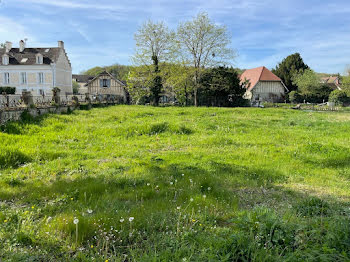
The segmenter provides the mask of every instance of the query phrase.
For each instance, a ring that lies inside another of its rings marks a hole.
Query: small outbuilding
[[[269,70],[265,66],[246,70],[240,77],[241,83],[246,83],[246,92],[244,96],[245,98],[250,100],[252,104],[257,104],[261,102],[283,102],[285,99],[285,95],[288,90],[287,88],[280,78],[274,74]]]
[[[104,71],[97,76],[90,80],[86,85],[88,92],[90,95],[94,95],[103,98],[117,98],[122,102],[126,103],[128,95],[126,89],[126,85],[121,81],[117,79],[112,75],[106,71]]]

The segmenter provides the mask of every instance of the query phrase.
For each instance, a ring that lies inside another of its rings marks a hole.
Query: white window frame
[[[9,72],[5,72],[4,75],[4,84],[6,85],[10,84],[10,76]]]
[[[20,73],[21,79],[21,84],[27,84],[27,76],[26,72],[22,72]]]
[[[38,84],[44,84],[44,73],[43,72],[39,72],[37,76],[38,78]]]

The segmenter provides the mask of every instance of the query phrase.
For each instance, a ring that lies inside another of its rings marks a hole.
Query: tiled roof
[[[79,83],[87,83],[94,78],[94,76],[86,75],[79,75],[73,74],[72,77],[72,79],[74,79]]]
[[[106,71],[101,72],[100,74],[93,78],[88,81],[89,82],[84,85],[87,86],[96,79],[97,79],[102,76],[106,75],[111,77],[112,78],[120,84],[124,86],[125,86],[127,85],[113,76],[113,75]]]
[[[19,48],[12,48],[7,54],[5,48],[0,48],[0,57],[2,57],[6,53],[9,57],[9,64],[12,65],[32,65],[36,64],[36,55],[40,53],[43,57],[43,64],[48,64],[48,65],[56,62],[59,56],[61,48],[56,47],[54,48],[25,48],[22,53],[21,51],[20,53]],[[2,64],[2,59],[0,59],[0,64]]]
[[[260,81],[272,81],[281,82],[281,79],[274,74],[269,70],[265,67],[263,66],[261,67],[256,68],[252,69],[249,69],[243,72],[244,73],[240,76],[241,82],[242,82],[246,80],[249,80],[250,84],[248,91],[249,91],[254,88],[256,84]]]

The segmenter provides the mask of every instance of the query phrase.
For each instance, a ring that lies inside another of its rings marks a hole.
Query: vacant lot
[[[77,111],[69,115],[50,115],[34,121],[11,123],[1,129],[0,141],[0,260],[11,261],[214,261],[348,261],[350,257],[350,211],[349,207],[350,155],[350,114],[304,112],[281,109],[257,109],[249,108],[229,109],[207,108],[158,108],[135,106],[115,106],[107,108],[97,108],[90,111]]]

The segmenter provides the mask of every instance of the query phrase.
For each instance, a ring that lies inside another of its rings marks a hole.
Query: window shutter
[[[111,79],[108,79],[107,84],[108,88],[110,88],[111,84]]]
[[[103,86],[103,79],[100,79],[100,88],[104,87]]]

